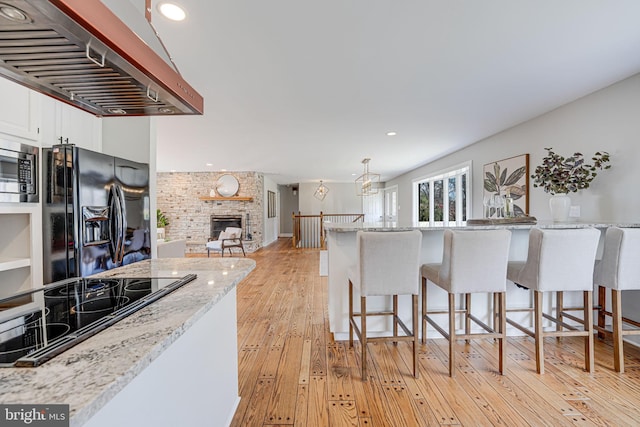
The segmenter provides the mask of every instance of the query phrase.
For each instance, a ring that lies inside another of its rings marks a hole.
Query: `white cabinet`
[[[41,95],[42,108],[42,147],[48,147],[62,142],[65,143],[75,144],[76,146],[99,152],[102,152],[102,119],[79,109],[68,105],[47,96]]]
[[[23,204],[19,205],[1,204],[0,209],[0,262],[0,298],[31,289],[41,285],[42,270],[41,237],[41,217],[39,204]]]
[[[9,80],[5,78],[0,78],[0,92],[2,95],[2,102],[0,102],[0,133],[17,137],[33,141],[39,141],[39,129],[40,95],[33,91]]]

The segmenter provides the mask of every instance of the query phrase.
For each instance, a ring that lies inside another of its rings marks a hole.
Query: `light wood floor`
[[[545,375],[536,375],[532,340],[528,338],[509,338],[506,376],[497,375],[497,345],[491,340],[475,340],[470,344],[458,343],[458,373],[454,381],[448,377],[447,341],[433,338],[420,348],[419,364],[420,380],[415,380],[410,373],[410,345],[370,344],[370,380],[364,384],[360,379],[359,362],[359,345],[350,350],[347,342],[335,342],[328,330],[326,277],[319,277],[319,252],[312,250],[292,251],[289,239],[282,239],[252,255],[258,266],[238,287],[239,405],[231,426],[423,426],[452,425],[479,426],[640,425],[640,354],[634,349],[627,351],[626,374],[619,375],[612,370],[612,346],[596,341],[596,371],[592,376],[583,371],[583,341],[577,338],[549,339],[545,342]]]

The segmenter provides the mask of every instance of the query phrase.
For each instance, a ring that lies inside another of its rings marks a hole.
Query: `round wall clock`
[[[216,189],[219,194],[224,197],[231,197],[235,196],[239,188],[239,184],[237,179],[232,175],[228,174],[224,174],[217,179],[216,185]]]

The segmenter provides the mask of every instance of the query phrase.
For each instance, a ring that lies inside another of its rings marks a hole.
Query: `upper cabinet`
[[[5,135],[31,141],[33,145],[39,145],[43,147],[51,146],[61,142],[74,144],[80,147],[100,152],[102,148],[102,119],[93,115],[22,86],[5,78],[0,78],[0,92],[2,96],[0,100],[0,136]]]
[[[76,146],[100,152],[102,151],[102,119],[79,109],[55,100],[45,95],[40,95],[42,106],[42,138],[41,143],[42,147],[48,147],[62,142],[65,143],[75,144]]]
[[[0,102],[0,133],[32,141],[39,141],[39,134],[40,104],[41,96],[35,92],[27,88],[13,82],[5,78],[0,78],[0,92],[2,95],[2,102]]]

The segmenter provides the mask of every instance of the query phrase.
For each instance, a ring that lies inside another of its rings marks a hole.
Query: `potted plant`
[[[157,209],[157,230],[158,240],[164,240],[165,236],[165,227],[170,224],[169,223],[167,218],[165,214],[159,209]]]
[[[542,159],[542,163],[535,168],[534,172],[531,176],[534,187],[542,187],[545,192],[552,194],[550,205],[553,221],[567,221],[571,202],[568,193],[588,188],[597,175],[597,171],[610,168],[608,153],[598,151],[593,155],[591,164],[585,163],[583,154],[578,152],[566,158],[554,152],[552,148],[545,148],[547,155]]]

